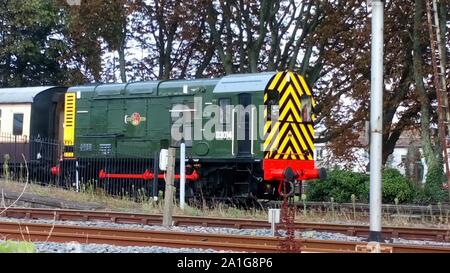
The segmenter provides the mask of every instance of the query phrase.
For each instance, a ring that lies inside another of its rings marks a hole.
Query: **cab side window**
[[[279,96],[279,92],[275,91],[269,91],[267,94],[268,98],[267,99],[267,107],[268,117],[267,115],[268,120],[278,121],[279,115],[279,100],[280,100]]]
[[[221,98],[223,99],[219,99],[220,117],[219,116],[220,122],[220,127],[219,131],[227,131],[231,130],[230,125],[231,127],[231,99],[229,98]]]
[[[181,141],[183,139],[187,147],[192,147],[193,143],[193,123],[195,111],[193,103],[186,103],[183,105],[172,105],[171,116],[171,120],[170,118],[171,124],[172,136],[171,147],[180,147]],[[173,135],[175,132],[176,136]]]
[[[311,97],[307,96],[303,96],[301,97],[302,111],[302,122],[311,122],[312,120],[312,104]]]

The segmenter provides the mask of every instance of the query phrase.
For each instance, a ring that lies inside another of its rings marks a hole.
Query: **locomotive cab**
[[[305,80],[301,75],[291,72],[280,72],[275,75],[268,84],[265,93],[266,118],[263,168],[264,170],[264,180],[274,183],[279,182],[278,193],[282,196],[283,183],[288,182],[290,185],[290,191],[289,195],[293,193],[293,185],[295,181],[304,181],[316,179],[324,177],[324,170],[319,170],[315,168],[314,156],[314,126],[315,116],[313,112],[315,104],[311,91]]]

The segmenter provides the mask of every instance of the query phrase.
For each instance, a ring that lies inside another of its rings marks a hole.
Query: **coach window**
[[[13,135],[17,136],[19,135],[23,135],[23,124],[24,114],[20,113],[18,113],[13,115]]]
[[[312,111],[312,106],[311,97],[307,96],[303,96],[301,97],[302,111],[302,121],[305,122],[311,122],[312,118],[311,119]]]
[[[228,131],[232,129],[230,127],[231,123],[231,111],[230,107],[231,103],[231,99],[227,98],[221,98],[223,99],[219,99],[220,115],[220,124],[221,128],[219,128],[223,131]]]

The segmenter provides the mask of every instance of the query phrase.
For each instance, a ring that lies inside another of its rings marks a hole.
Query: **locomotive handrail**
[[[300,153],[283,153],[277,152],[277,154],[282,155],[301,155],[310,154],[310,152],[306,151],[308,152]]]
[[[235,143],[235,115],[236,111],[234,108],[232,111],[232,137],[231,142],[232,140],[232,146],[231,151],[232,149],[232,154],[234,157],[235,153],[234,149]]]
[[[251,154],[253,155],[255,154],[254,149],[254,130],[255,124],[254,120],[256,108],[254,107],[252,107],[251,116]]]
[[[123,136],[126,134],[122,133],[118,133],[114,134],[95,134],[89,135],[91,134],[77,136],[80,138],[94,138],[111,137],[116,137]]]
[[[312,154],[308,151],[307,151],[303,153],[282,153],[276,151],[276,150],[272,151],[275,152],[279,155],[305,155],[303,156],[308,155]]]
[[[156,175],[150,171],[148,170],[141,174],[117,174],[107,173],[103,170],[100,170],[99,175],[99,179],[135,179],[152,180],[156,177],[158,177],[158,179],[165,180],[166,173]],[[192,173],[193,174],[186,175],[186,180],[193,181],[198,181],[201,177],[195,169]],[[181,176],[179,175],[181,174],[175,174],[174,177],[175,180],[179,180]]]
[[[159,96],[159,92],[160,86],[161,84],[169,81],[170,80],[163,80],[159,81],[156,87],[156,96]]]

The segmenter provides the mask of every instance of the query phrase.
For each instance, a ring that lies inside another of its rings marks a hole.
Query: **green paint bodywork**
[[[240,75],[233,78],[227,77],[220,79],[155,81],[123,84],[109,84],[71,87],[68,92],[77,93],[76,109],[75,154],[77,158],[120,158],[141,157],[152,158],[154,154],[164,148],[168,148],[171,142],[171,113],[172,105],[182,104],[194,106],[194,97],[202,97],[202,109],[211,105],[218,105],[220,99],[231,99],[231,105],[239,105],[239,94],[246,93],[251,95],[251,104],[256,106],[256,112],[255,136],[257,140],[253,141],[253,154],[238,156],[238,140],[234,144],[234,156],[232,152],[232,140],[193,140],[192,146],[187,148],[187,157],[194,159],[212,159],[217,160],[243,157],[257,160],[263,157],[261,136],[259,132],[264,123],[263,118],[259,109],[263,102],[264,90],[268,81],[275,72],[251,74],[255,82],[249,81],[245,75]],[[210,120],[210,116],[204,116],[199,110],[199,105],[195,105],[194,119],[200,121],[204,125]],[[225,91],[218,90],[214,91],[222,79],[227,79]],[[141,120],[137,126],[132,124],[133,113],[139,113]],[[233,84],[237,89],[250,89],[250,92],[233,92]],[[235,126],[239,125],[237,120]]]

